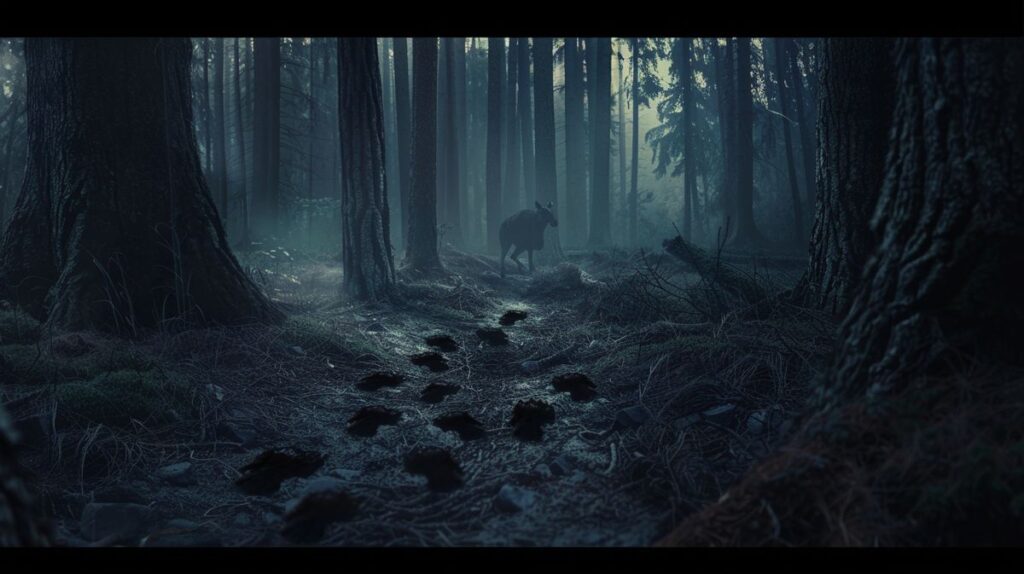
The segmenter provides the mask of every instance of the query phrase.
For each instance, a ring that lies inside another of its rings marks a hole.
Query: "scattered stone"
[[[514,435],[521,439],[529,441],[540,441],[543,435],[542,426],[555,422],[555,413],[553,407],[548,403],[535,399],[519,401],[514,407],[510,425],[514,427]]]
[[[300,346],[296,345],[288,347],[288,349],[294,354],[300,356],[305,356],[306,354],[305,350]]]
[[[491,345],[506,345],[509,341],[507,334],[500,328],[485,327],[476,330],[476,335],[484,342]]]
[[[486,432],[481,423],[466,412],[459,412],[457,413],[451,413],[435,418],[433,424],[437,427],[446,432],[452,431],[458,433],[461,439],[465,441],[475,440],[484,436]]]
[[[80,532],[87,540],[94,541],[105,539],[112,539],[117,542],[136,541],[142,537],[157,519],[156,513],[147,506],[131,503],[94,503],[88,504],[84,507],[80,521]]]
[[[443,334],[439,334],[426,337],[425,342],[427,345],[441,350],[445,352],[453,352],[458,350],[458,344],[451,336]]]
[[[511,326],[522,320],[526,319],[527,313],[521,310],[507,310],[499,320],[499,324],[505,326]]]
[[[295,449],[285,450],[266,450],[256,457],[252,462],[241,468],[242,476],[234,482],[244,493],[252,495],[268,495],[278,491],[282,482],[286,479],[294,477],[308,477],[321,467],[324,462],[324,456],[319,453]]]
[[[615,418],[615,422],[613,426],[613,430],[620,429],[631,429],[639,427],[651,418],[649,412],[643,407],[639,405],[628,407],[618,411]]]
[[[549,478],[553,475],[551,468],[546,464],[542,463],[537,465],[534,469],[534,473],[544,479]]]
[[[233,525],[244,528],[251,526],[252,522],[250,515],[246,513],[240,513],[235,516],[232,522]]]
[[[463,472],[458,464],[449,452],[437,447],[420,447],[405,456],[404,463],[405,470],[410,473],[426,476],[428,482],[428,486],[431,490],[443,492],[453,490],[463,484],[462,478]]]
[[[597,393],[595,384],[586,375],[575,372],[557,376],[552,380],[552,384],[557,392],[569,392],[573,401],[588,401],[594,399]]]
[[[442,383],[429,383],[421,392],[420,399],[424,402],[436,404],[442,401],[448,396],[457,393],[461,387],[457,385]]]
[[[746,428],[748,433],[755,436],[762,434],[767,426],[768,420],[768,415],[767,411],[756,411],[749,416],[746,423]]]
[[[535,360],[528,360],[521,363],[520,367],[523,372],[527,374],[531,374],[537,372],[540,368],[540,362]]]
[[[348,420],[347,432],[356,436],[371,437],[376,435],[379,426],[384,425],[395,425],[401,418],[401,412],[382,406],[367,406],[362,408]]]
[[[329,481],[340,482],[333,479],[321,479],[318,488],[311,483],[303,495],[287,504],[281,533],[288,540],[295,543],[312,543],[322,538],[328,525],[338,521],[351,519],[355,514],[358,507],[358,502],[342,490],[339,485]]]
[[[416,354],[411,356],[410,360],[414,365],[423,366],[434,372],[440,372],[448,370],[449,366],[445,357],[439,353],[430,351]]]
[[[385,386],[392,387],[398,386],[403,382],[404,378],[400,373],[389,371],[379,371],[367,375],[362,378],[360,382],[356,385],[359,389],[367,391],[375,391]]]
[[[569,458],[562,453],[551,462],[550,467],[552,474],[556,476],[562,476],[567,474],[572,470],[573,466]]]
[[[734,404],[728,403],[711,408],[706,410],[701,413],[704,420],[708,421],[721,426],[735,426],[737,415]]]
[[[189,486],[197,484],[193,469],[193,465],[189,462],[182,462],[163,467],[156,470],[155,475],[158,479],[168,484],[175,486]]]
[[[500,489],[495,499],[495,506],[500,510],[511,513],[520,512],[528,508],[533,505],[536,495],[534,491],[524,488],[508,484],[504,484]]]

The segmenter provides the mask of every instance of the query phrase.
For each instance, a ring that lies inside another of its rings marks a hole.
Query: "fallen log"
[[[752,278],[738,269],[722,262],[720,258],[711,256],[702,249],[684,240],[679,235],[674,238],[663,242],[663,247],[667,252],[693,268],[699,275],[711,284],[716,285],[740,298],[745,302],[751,304],[764,300],[769,295],[765,288]]]

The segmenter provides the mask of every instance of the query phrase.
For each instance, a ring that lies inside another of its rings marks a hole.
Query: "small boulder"
[[[463,472],[459,465],[448,451],[435,447],[421,447],[406,455],[404,462],[405,470],[410,473],[425,476],[428,482],[428,486],[431,490],[444,492],[453,490],[462,485]]]
[[[268,450],[263,452],[251,462],[240,469],[242,474],[234,483],[246,494],[255,495],[269,495],[278,491],[283,481],[289,478],[310,476],[322,466],[325,460],[323,454],[297,449],[288,449],[284,450]]]
[[[495,507],[504,512],[514,513],[523,511],[533,505],[537,494],[532,490],[508,484],[504,484],[500,489],[495,499]]]
[[[552,385],[557,392],[569,392],[573,401],[589,401],[596,397],[597,392],[595,384],[586,375],[576,372],[556,376],[552,381]]]
[[[430,351],[416,354],[410,356],[410,362],[415,365],[426,367],[433,372],[442,372],[449,369],[447,359],[439,353]]]
[[[420,400],[424,402],[434,404],[439,403],[444,400],[447,396],[457,393],[461,389],[459,385],[443,383],[430,383],[421,391]]]
[[[347,427],[347,432],[353,435],[365,437],[370,437],[375,436],[379,427],[383,425],[395,425],[401,418],[401,412],[395,410],[384,406],[367,406],[362,408],[349,419]]]
[[[506,345],[509,341],[507,334],[500,328],[485,327],[483,328],[477,329],[476,333],[479,339],[485,343],[491,345]]]
[[[548,403],[535,399],[519,401],[514,407],[510,425],[515,428],[513,434],[520,439],[530,441],[541,441],[543,434],[542,426],[555,422],[554,408]]]
[[[155,471],[156,478],[168,484],[175,486],[189,486],[197,484],[193,469],[192,463],[188,462],[182,462],[162,467]]]
[[[507,310],[499,320],[499,324],[503,326],[511,326],[527,318],[527,312],[520,310]]]
[[[360,382],[356,384],[357,388],[367,391],[375,391],[383,387],[394,387],[399,385],[403,382],[404,378],[400,373],[389,371],[377,371],[369,374],[363,377]]]
[[[717,425],[724,426],[734,426],[737,421],[737,416],[735,405],[731,403],[727,403],[713,407],[702,412],[703,419]]]
[[[438,349],[444,352],[454,352],[458,350],[458,344],[451,336],[444,334],[437,334],[426,337],[424,340],[427,345]]]
[[[467,441],[478,439],[484,436],[486,432],[481,423],[466,412],[458,412],[443,415],[434,419],[433,424],[437,427],[446,432],[456,432],[462,440]]]

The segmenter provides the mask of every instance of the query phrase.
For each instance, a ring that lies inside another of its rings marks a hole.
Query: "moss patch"
[[[145,370],[155,367],[152,359],[123,346],[102,348],[76,357],[59,356],[46,343],[40,344],[13,344],[0,346],[0,377],[11,383],[26,384],[61,383],[92,378],[102,373],[124,369]]]
[[[174,375],[158,369],[144,371],[121,370],[105,373],[85,381],[62,384],[56,387],[55,396],[58,406],[58,416],[69,422],[93,424],[102,424],[113,427],[129,427],[134,419],[149,426],[169,424],[195,413],[185,387],[177,384]]]

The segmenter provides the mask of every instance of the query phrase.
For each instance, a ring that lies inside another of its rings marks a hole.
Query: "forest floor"
[[[786,436],[832,344],[833,326],[827,318],[780,303],[753,319],[734,312],[718,288],[665,254],[571,253],[559,264],[500,279],[495,258],[448,252],[444,258],[448,275],[428,280],[402,276],[396,301],[374,305],[339,301],[340,265],[335,259],[276,249],[247,254],[242,261],[289,315],[282,325],[166,330],[127,341],[88,333],[47,333],[21,312],[0,310],[0,392],[26,444],[22,460],[39,486],[61,543],[69,545],[489,545],[650,545],[682,519],[714,499]],[[533,399],[542,418],[553,414],[537,441],[520,438],[510,422],[517,403]],[[794,283],[802,269],[740,265],[751,277],[776,291]],[[457,391],[429,403],[421,393],[431,383],[455,384]],[[408,456],[430,446],[440,463],[409,462]],[[478,329],[501,329],[508,342],[494,345],[480,336]],[[438,428],[438,417],[463,413],[451,423],[465,434]],[[361,382],[376,371],[400,375],[376,385]],[[436,370],[411,363],[412,355],[438,352],[425,360]],[[575,373],[586,378],[561,379],[573,392],[556,389],[555,378]],[[513,325],[500,322],[508,310],[526,313]],[[425,341],[436,334],[451,337],[439,350]],[[433,473],[432,485],[418,471]]]

